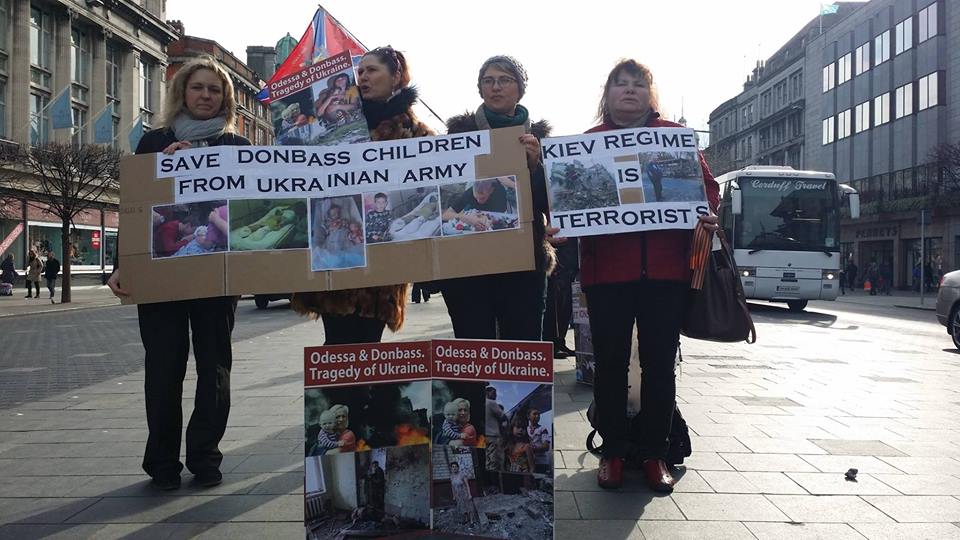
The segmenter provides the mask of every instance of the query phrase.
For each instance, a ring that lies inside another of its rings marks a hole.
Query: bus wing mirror
[[[740,189],[731,189],[731,209],[733,215],[742,215],[742,195]]]
[[[848,195],[850,212],[851,219],[860,219],[860,200],[859,193],[849,193]]]

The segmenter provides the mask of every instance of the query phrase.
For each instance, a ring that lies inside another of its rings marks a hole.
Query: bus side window
[[[732,213],[732,208],[731,183],[726,181],[723,185],[722,194],[719,210],[719,215],[720,223],[728,242],[733,242],[733,221],[734,217]]]

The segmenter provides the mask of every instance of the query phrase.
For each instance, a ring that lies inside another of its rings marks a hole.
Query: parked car
[[[255,305],[259,309],[267,309],[269,302],[279,300],[291,298],[291,293],[277,293],[275,294],[258,294],[254,296]]]
[[[960,348],[960,269],[944,275],[942,279],[938,294],[936,310],[938,321],[946,327],[953,340],[955,347]]]

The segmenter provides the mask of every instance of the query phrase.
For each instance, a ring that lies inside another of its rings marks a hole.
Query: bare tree
[[[932,149],[929,155],[929,159],[936,167],[938,174],[939,191],[943,192],[954,191],[960,191],[960,141],[953,143],[944,143],[937,146]]]
[[[738,169],[736,161],[732,158],[729,144],[723,144],[719,143],[709,147],[704,150],[704,155],[711,172],[715,176],[719,176],[728,172]]]
[[[0,159],[6,167],[2,183],[13,189],[31,193],[28,204],[42,209],[58,218],[61,224],[62,272],[61,301],[68,304],[71,300],[71,260],[72,246],[71,231],[74,219],[84,211],[101,206],[104,195],[117,191],[119,183],[119,164],[121,152],[108,146],[87,144],[79,145],[51,142],[32,147],[23,146],[0,153]]]

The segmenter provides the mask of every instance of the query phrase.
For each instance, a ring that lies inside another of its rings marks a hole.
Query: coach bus
[[[800,171],[784,166],[749,166],[743,169],[725,174],[717,178],[721,191],[720,219],[722,228],[731,245],[747,298],[786,303],[791,311],[802,311],[810,300],[835,300],[839,292],[839,281],[842,264],[839,241],[841,208],[848,207],[852,218],[859,218],[859,194],[848,185],[839,185],[831,172]]]

